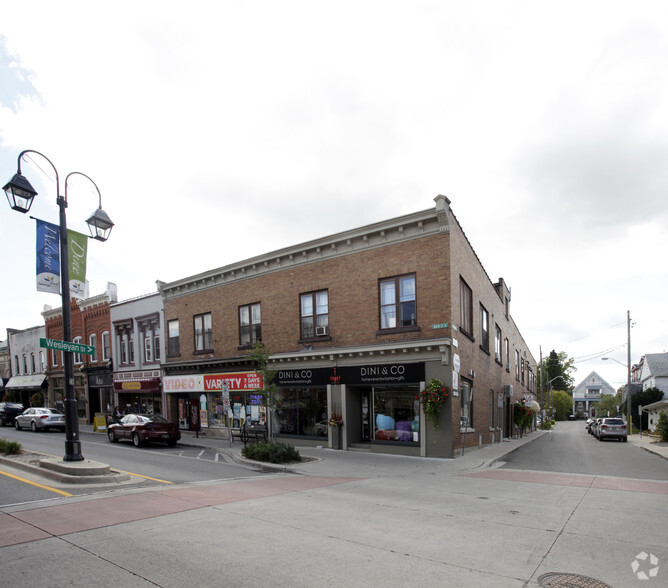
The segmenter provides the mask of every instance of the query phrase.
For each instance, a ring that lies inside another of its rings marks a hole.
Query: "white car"
[[[65,416],[59,411],[55,409],[33,407],[27,409],[15,417],[14,424],[16,429],[20,430],[24,427],[29,428],[33,431],[42,430],[46,430],[52,428],[57,428],[63,431],[65,430]]]

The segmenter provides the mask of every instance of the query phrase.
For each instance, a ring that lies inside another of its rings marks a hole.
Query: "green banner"
[[[83,299],[85,295],[86,271],[86,261],[88,236],[68,229],[68,249],[69,263],[70,295],[72,298]]]

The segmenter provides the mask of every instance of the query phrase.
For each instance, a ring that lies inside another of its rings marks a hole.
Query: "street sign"
[[[40,338],[40,347],[50,349],[81,354],[92,355],[96,352],[93,346],[82,344],[50,339]]]

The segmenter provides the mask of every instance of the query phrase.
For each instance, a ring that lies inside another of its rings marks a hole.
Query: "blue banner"
[[[36,220],[36,267],[37,291],[48,292],[60,294],[60,266],[59,243],[59,235],[60,231],[58,226],[40,220]]]

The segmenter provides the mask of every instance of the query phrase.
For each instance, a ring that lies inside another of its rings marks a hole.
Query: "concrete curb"
[[[109,484],[129,482],[131,479],[130,475],[108,469],[110,473],[106,474],[79,475],[71,474],[61,468],[52,469],[16,459],[0,456],[0,463],[10,467],[30,473],[36,476],[46,478],[62,484],[84,485],[89,484]],[[56,465],[51,457],[45,456],[40,456],[45,459],[37,459],[41,462],[51,462],[47,465]],[[80,462],[84,464],[87,462]]]

